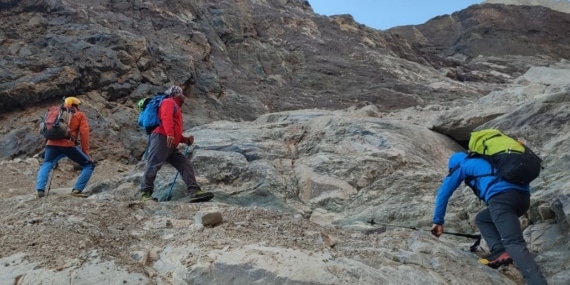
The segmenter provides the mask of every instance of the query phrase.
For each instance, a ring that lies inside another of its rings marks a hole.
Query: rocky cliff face
[[[567,0],[486,0],[482,2],[485,3],[503,4],[508,5],[522,5],[537,6],[541,6],[545,7],[562,12],[566,13],[570,13],[570,2]]]
[[[87,94],[86,111],[94,118],[94,139],[98,142],[112,141],[118,149],[129,148],[112,154],[101,153],[99,159],[113,157],[131,163],[137,160],[142,152],[140,131],[128,127],[135,119],[134,101],[163,90],[170,84],[188,85],[195,82],[187,112],[186,125],[193,126],[217,120],[248,121],[268,112],[309,108],[338,109],[360,104],[374,104],[383,112],[415,106],[424,106],[463,98],[474,99],[503,86],[533,66],[544,66],[557,61],[567,53],[568,15],[538,7],[516,7],[496,5],[476,5],[447,17],[435,18],[424,25],[398,28],[383,33],[355,23],[350,16],[323,17],[315,15],[305,1],[215,1],[190,3],[183,1],[118,3],[114,1],[4,1],[0,51],[4,54],[0,82],[0,109],[6,116],[17,109],[17,117],[23,110],[34,119],[2,127],[1,131],[8,140],[20,139],[18,146],[7,146],[0,154],[3,158],[36,153],[41,147],[41,141],[22,132],[23,122],[32,131],[47,105],[57,102],[63,96]]]
[[[432,19],[423,25],[397,27],[387,31],[391,34],[404,39],[412,45],[396,49],[401,57],[414,61],[427,63],[443,71],[451,78],[461,81],[478,81],[504,83],[510,82],[515,77],[519,76],[532,66],[544,65],[567,58],[570,48],[570,41],[567,36],[570,32],[568,14],[540,6],[509,6],[493,4],[474,5],[464,10]]]
[[[448,235],[438,240],[428,234],[434,194],[445,172],[447,157],[464,144],[473,129],[495,126],[527,140],[545,160],[542,177],[533,182],[532,209],[521,220],[525,236],[550,284],[569,284],[569,198],[567,170],[570,65],[567,35],[570,15],[540,7],[479,4],[418,26],[399,27],[382,32],[367,28],[346,15],[327,17],[315,15],[306,1],[125,1],[0,0],[0,49],[2,65],[0,71],[0,165],[4,174],[0,181],[1,219],[0,284],[47,284],[109,284],[524,284],[514,265],[495,270],[476,264],[477,255],[465,251],[473,241]],[[189,150],[201,186],[216,193],[214,202],[189,206],[183,182],[174,180],[175,170],[165,166],[156,183],[156,197],[163,199],[172,193],[172,200],[154,204],[139,203],[136,193],[142,170],[146,137],[136,125],[135,101],[165,89],[170,83],[183,85],[190,102],[184,106],[186,134],[196,135],[196,147]],[[69,95],[80,97],[92,127],[93,156],[100,163],[87,191],[92,197],[78,200],[66,195],[77,173],[73,165],[64,161],[54,174],[53,189],[47,199],[35,200],[31,197],[39,161],[33,157],[44,145],[35,128],[46,107]],[[461,187],[450,202],[446,225],[451,232],[474,233],[473,217],[484,205]],[[476,254],[484,254],[485,244]]]
[[[152,2],[133,1],[129,5],[112,1],[21,1],[3,8],[3,53],[7,55],[5,62],[1,110],[7,111],[14,107],[30,105],[67,95],[96,91],[108,101],[131,101],[161,89],[168,83],[185,84],[192,80],[197,82],[195,95],[201,106],[210,109],[219,109],[210,115],[215,119],[223,118],[251,120],[263,112],[315,107],[336,108],[346,107],[361,101],[371,101],[388,110],[421,104],[417,90],[430,81],[425,74],[442,80],[435,70],[421,71],[422,67],[400,60],[387,46],[385,34],[358,25],[349,17],[328,18],[316,16],[306,3],[298,1],[216,1],[189,3],[184,1]],[[423,92],[423,100],[433,100],[444,94],[453,95],[451,90],[430,89]],[[481,95],[474,90],[470,96]]]

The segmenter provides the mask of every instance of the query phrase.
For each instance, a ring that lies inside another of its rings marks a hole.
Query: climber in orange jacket
[[[75,97],[67,97],[64,102],[63,107],[69,108],[73,111],[73,115],[70,120],[69,127],[70,134],[69,138],[53,140],[48,139],[45,147],[44,160],[38,173],[36,184],[36,195],[39,199],[45,196],[45,188],[50,174],[55,164],[64,155],[79,165],[82,169],[81,173],[76,182],[72,190],[71,194],[75,196],[85,196],[82,193],[92,175],[95,165],[91,158],[89,148],[89,134],[90,130],[88,120],[85,114],[79,110],[80,100]],[[77,146],[78,142],[80,147]]]

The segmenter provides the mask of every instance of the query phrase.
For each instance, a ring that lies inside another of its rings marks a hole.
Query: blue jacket
[[[444,179],[437,193],[433,217],[433,223],[443,225],[448,201],[454,192],[460,185],[463,181],[469,177],[488,174],[492,173],[492,166],[483,158],[472,157],[468,158],[466,152],[457,152],[450,157],[448,164],[450,172]],[[471,184],[480,191],[479,198],[487,203],[490,198],[500,193],[512,190],[524,191],[530,194],[530,189],[529,185],[520,185],[514,184],[501,180],[491,184],[497,177],[492,176],[484,176],[472,180]]]

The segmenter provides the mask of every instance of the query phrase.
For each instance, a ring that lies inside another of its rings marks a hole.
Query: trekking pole
[[[457,233],[447,232],[445,231],[442,233],[452,235],[469,238],[476,239],[476,241],[470,247],[470,251],[472,252],[476,252],[480,244],[482,236],[479,234],[473,235],[475,234],[467,234]]]
[[[148,136],[147,143],[145,148],[144,157],[143,155],[143,160],[147,160],[148,158],[148,148],[150,141],[150,133]]]
[[[57,164],[54,164],[51,169],[50,171],[51,171],[49,178],[48,186],[45,197],[47,198],[51,187],[52,180]]]
[[[166,201],[170,201],[172,197],[172,191],[176,181],[177,177],[179,173],[178,171],[177,171],[171,184],[171,186],[168,195],[166,199]],[[185,148],[184,156],[186,157],[189,151],[191,145],[187,145],[186,150]],[[197,147],[197,146],[194,146],[193,149],[192,154]]]
[[[445,231],[442,233],[446,234],[458,236],[469,238],[477,239],[481,238],[481,235],[479,234],[467,234],[459,233],[447,232]]]
[[[53,162],[53,163],[50,174],[49,178],[48,187],[46,193],[45,192],[47,198],[50,189],[51,187],[52,179],[56,168],[57,168],[59,161],[59,160],[63,158],[63,155],[59,155]]]
[[[473,245],[470,246],[470,251],[472,252],[476,252],[480,244],[482,236],[479,234],[468,234],[449,232],[444,231],[443,233],[446,234],[463,237],[474,239],[476,240]],[[369,222],[374,225],[375,224],[377,224],[385,226],[415,230],[431,231],[432,230],[421,229],[413,227],[405,226],[401,226],[388,224],[378,223],[373,220]]]

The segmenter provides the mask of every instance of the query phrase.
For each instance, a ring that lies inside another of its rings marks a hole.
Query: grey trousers
[[[505,250],[507,251],[522,274],[527,284],[532,285],[542,285],[547,283],[532,255],[526,246],[518,218],[526,213],[530,205],[530,194],[521,191],[511,190],[492,197],[488,202],[488,207],[477,214],[475,220],[482,236],[492,252]]]
[[[188,190],[189,194],[193,194],[200,189],[200,186],[197,184],[193,168],[189,159],[187,158],[175,148],[171,148],[167,147],[166,136],[154,133],[150,135],[148,148],[147,161],[140,187],[140,191],[153,192],[155,180],[158,172],[166,162],[172,165],[178,171]]]

